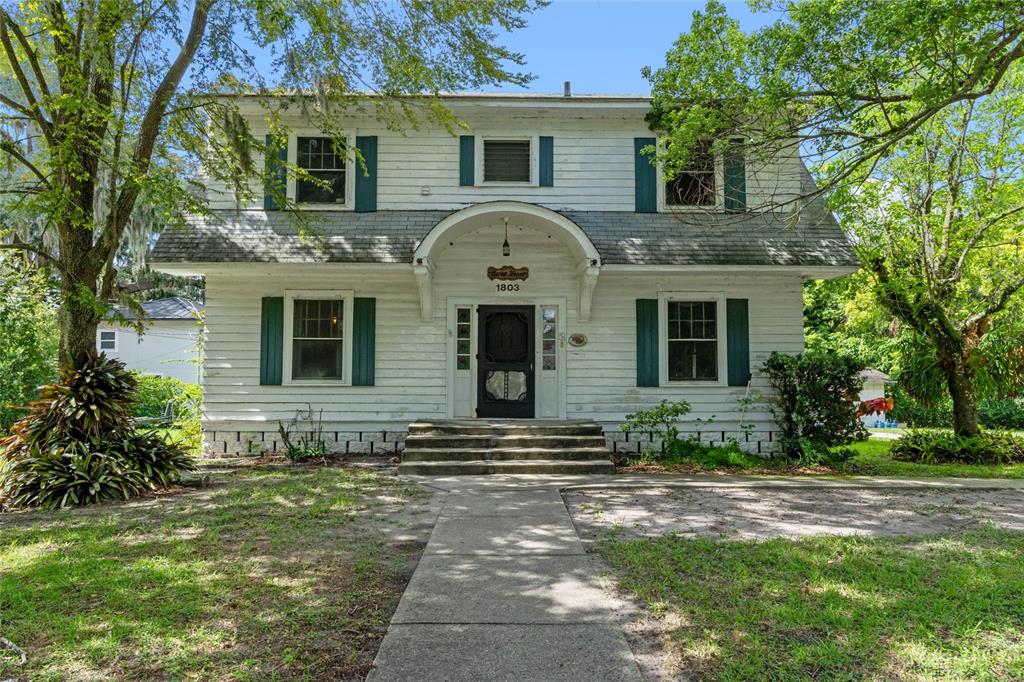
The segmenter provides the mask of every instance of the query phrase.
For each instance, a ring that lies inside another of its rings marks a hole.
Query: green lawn
[[[342,468],[266,467],[221,474],[222,482],[199,490],[137,502],[53,513],[30,512],[0,515],[0,634],[28,651],[28,665],[18,668],[15,657],[0,649],[0,678],[43,680],[154,679],[251,680],[362,678],[368,669],[420,546],[387,541],[386,522],[369,517],[422,510],[425,493],[389,478]]]
[[[895,441],[886,439],[870,439],[849,446],[858,454],[840,466],[840,473],[859,475],[901,477],[964,477],[987,478],[1024,478],[1024,464],[1004,465],[926,464],[919,464],[894,460],[889,455],[889,451]]]
[[[667,645],[681,660],[680,678],[720,680],[889,679],[940,680],[964,679],[995,680],[1024,679],[1024,534],[991,529],[948,537],[881,539],[827,537],[749,542],[682,539],[678,537],[609,541],[599,549],[618,575],[619,585],[655,615],[667,617]]]

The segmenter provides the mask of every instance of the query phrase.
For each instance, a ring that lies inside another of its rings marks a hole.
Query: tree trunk
[[[85,300],[84,293],[69,284],[63,284],[61,290],[61,304],[59,313],[60,351],[59,363],[62,372],[79,368],[97,355],[97,332],[99,321],[94,301]]]
[[[946,378],[947,385],[953,404],[953,424],[954,432],[959,436],[969,437],[978,435],[979,430],[977,411],[977,397],[971,369],[964,354],[940,353],[939,357],[941,366]]]

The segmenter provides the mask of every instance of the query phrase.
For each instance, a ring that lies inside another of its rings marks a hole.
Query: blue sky
[[[649,86],[639,73],[645,64],[656,67],[663,64],[665,54],[677,37],[689,27],[693,10],[704,7],[704,1],[599,0],[556,0],[552,4],[532,15],[527,28],[507,36],[506,44],[514,50],[524,53],[527,59],[527,70],[538,77],[527,89],[534,92],[562,92],[563,81],[570,80],[574,93],[648,94]],[[739,19],[743,28],[749,30],[774,20],[773,14],[751,14],[745,2],[725,2],[730,15]]]

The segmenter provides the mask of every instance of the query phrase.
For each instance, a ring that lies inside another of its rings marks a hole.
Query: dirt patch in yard
[[[934,489],[805,488],[662,488],[570,491],[563,496],[584,541],[592,541],[611,530],[634,537],[658,537],[674,533],[684,537],[710,536],[728,539],[747,540],[829,534],[834,535],[884,536],[939,533],[974,528],[990,523],[1010,530],[1024,530],[1024,489],[976,489],[968,490]]]

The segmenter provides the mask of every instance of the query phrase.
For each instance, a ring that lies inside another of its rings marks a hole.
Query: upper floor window
[[[531,182],[531,141],[527,139],[516,140],[484,139],[483,144],[483,182]]]
[[[297,137],[297,165],[322,182],[315,183],[308,180],[297,180],[296,185],[296,203],[342,204],[346,203],[346,164],[344,152],[339,153],[332,139],[327,137]]]
[[[665,190],[665,203],[669,206],[712,206],[716,204],[715,181],[715,160],[708,143],[701,143],[697,149],[691,159],[689,168],[667,182]]]

